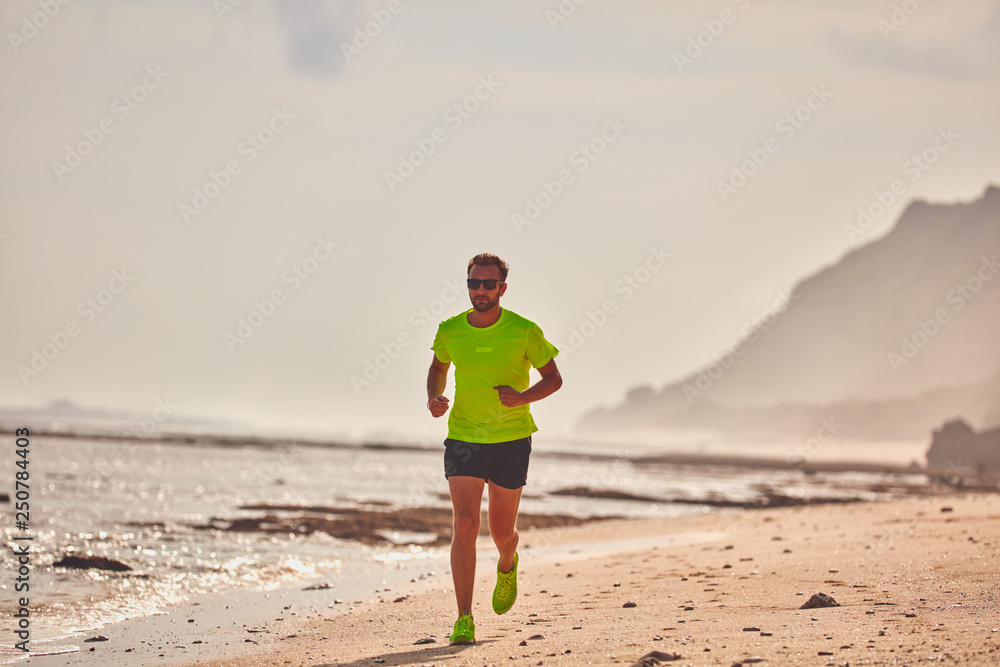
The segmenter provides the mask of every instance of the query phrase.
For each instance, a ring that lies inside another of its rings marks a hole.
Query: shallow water
[[[268,590],[287,582],[323,578],[332,584],[360,573],[375,573],[405,561],[440,561],[444,550],[411,545],[370,547],[324,535],[237,533],[193,528],[215,518],[230,519],[248,515],[241,505],[262,504],[357,506],[372,503],[393,506],[448,506],[447,485],[442,472],[442,450],[415,450],[356,448],[173,445],[38,436],[32,440],[31,499],[32,572],[30,581],[31,637],[33,643],[133,617],[144,616],[203,595],[237,589]],[[613,500],[551,495],[554,490],[579,486],[656,497],[755,499],[766,486],[794,496],[854,494],[858,485],[878,480],[880,476],[804,475],[796,471],[749,470],[691,466],[635,465],[622,455],[597,458],[557,456],[537,439],[521,512],[603,516],[668,516],[705,510],[702,506],[656,501]],[[0,659],[24,656],[14,649],[15,576],[10,568],[0,584],[2,618]],[[51,567],[67,552],[105,556],[125,562],[134,569],[130,572],[78,571]],[[9,547],[17,534],[8,511],[3,527]],[[405,542],[408,535],[388,535],[394,541]],[[4,470],[3,479],[13,479],[13,469]]]

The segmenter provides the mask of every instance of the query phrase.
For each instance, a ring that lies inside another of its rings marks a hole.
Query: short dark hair
[[[494,254],[488,253],[480,253],[473,257],[469,262],[467,269],[467,275],[471,275],[471,269],[474,265],[483,266],[493,265],[499,268],[501,275],[501,281],[505,282],[507,277],[509,268],[506,262]]]

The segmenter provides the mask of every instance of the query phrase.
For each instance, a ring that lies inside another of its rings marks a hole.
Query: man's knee
[[[491,534],[498,543],[501,543],[513,540],[517,538],[516,521],[516,517],[502,516],[504,517],[498,517],[491,515],[489,518],[489,525]]]
[[[456,536],[473,538],[478,535],[480,528],[480,516],[478,512],[473,512],[461,511],[454,514],[454,531]]]

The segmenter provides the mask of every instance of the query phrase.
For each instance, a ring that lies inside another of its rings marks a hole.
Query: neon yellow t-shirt
[[[537,369],[545,365],[558,354],[558,350],[545,339],[537,324],[503,308],[499,320],[489,327],[479,328],[470,325],[466,318],[471,309],[441,322],[432,346],[437,359],[443,363],[453,362],[455,366],[455,398],[450,411],[448,438],[484,444],[510,441],[527,437],[538,430],[530,414],[529,405],[508,408],[502,405],[494,386],[507,385],[520,392],[529,387],[529,365]]]

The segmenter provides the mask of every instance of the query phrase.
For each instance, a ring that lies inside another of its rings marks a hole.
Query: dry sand
[[[482,544],[475,607],[477,646],[449,647],[447,640],[455,615],[449,578],[438,578],[432,587],[393,603],[393,597],[366,602],[342,613],[330,612],[279,623],[262,620],[250,643],[235,635],[215,659],[193,663],[199,667],[318,665],[535,665],[632,664],[655,650],[663,663],[703,665],[768,664],[915,664],[927,662],[1000,665],[1000,496],[985,494],[897,501],[720,512],[678,518],[603,522],[567,528],[523,531],[518,601],[508,614],[496,617],[489,604],[495,575],[487,538]],[[799,607],[817,592],[832,596],[841,606],[803,610]]]

